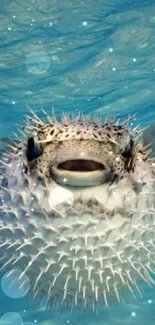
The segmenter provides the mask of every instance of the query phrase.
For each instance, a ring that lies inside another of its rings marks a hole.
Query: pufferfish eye
[[[26,156],[29,162],[30,161],[31,161],[39,157],[43,152],[43,146],[40,144],[35,143],[34,137],[29,137],[27,141]]]
[[[126,146],[125,145],[123,152],[122,150],[122,155],[126,158],[130,158],[132,156],[132,152],[134,144],[134,142],[131,138],[129,142]]]
[[[122,156],[125,158],[130,158],[132,155],[133,148],[134,144],[134,142],[132,138],[130,133],[127,131],[125,131],[119,142],[120,142],[120,147]]]

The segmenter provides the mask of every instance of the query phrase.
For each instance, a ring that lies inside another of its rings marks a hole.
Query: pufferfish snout
[[[134,295],[141,294],[139,283],[140,278],[151,285],[154,281],[151,275],[155,269],[154,257],[155,253],[155,194],[154,162],[149,156],[151,151],[148,145],[144,147],[137,139],[143,131],[139,128],[130,129],[130,118],[122,122],[110,120],[104,123],[81,116],[72,118],[63,115],[61,122],[51,118],[45,112],[46,122],[42,121],[35,113],[31,112],[31,117],[27,117],[27,123],[22,132],[23,138],[19,143],[14,143],[8,151],[3,153],[0,165],[1,179],[0,260],[3,269],[19,268],[22,272],[21,277],[26,273],[30,280],[30,294],[40,302],[44,301],[49,309],[54,304],[72,306],[79,305],[96,309],[104,303],[107,307],[115,297],[119,302],[123,301],[123,293],[128,289]]]

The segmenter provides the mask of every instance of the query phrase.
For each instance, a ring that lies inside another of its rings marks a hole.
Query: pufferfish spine
[[[114,120],[109,120],[104,123],[98,120],[79,115],[78,117],[63,116],[61,122],[49,117],[44,111],[47,121],[43,121],[31,110],[31,117],[27,117],[27,123],[21,132],[24,138],[19,142],[12,143],[11,147],[2,154],[0,165],[1,182],[0,255],[1,270],[21,269],[21,279],[26,273],[30,280],[30,289],[29,294],[40,302],[44,301],[49,309],[54,304],[71,306],[81,305],[96,310],[101,305],[109,306],[111,299],[115,296],[120,303],[123,299],[123,292],[128,288],[133,295],[142,294],[137,280],[142,279],[150,285],[154,283],[151,273],[155,272],[155,194],[154,161],[149,156],[151,151],[149,146],[145,147],[135,139],[144,131],[138,127],[133,129],[129,127],[131,117],[122,123]]]

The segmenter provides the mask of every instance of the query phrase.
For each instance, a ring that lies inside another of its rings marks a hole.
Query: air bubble
[[[20,315],[16,313],[13,312],[9,312],[5,314],[1,317],[0,321],[0,325],[14,325],[12,324],[19,325],[23,325],[23,321]]]
[[[23,297],[28,293],[30,286],[30,281],[27,275],[26,274],[21,277],[22,272],[21,271],[17,269],[13,269],[5,274],[2,279],[1,284],[2,289],[3,291],[8,297],[16,299]]]
[[[57,210],[65,212],[69,207],[73,205],[74,198],[72,192],[70,190],[62,188],[63,187],[56,187],[55,189],[51,191],[48,201],[51,208]]]
[[[47,53],[43,51],[33,51],[29,53],[26,58],[26,64],[28,69],[30,73],[37,75],[40,75],[44,73],[49,69],[50,65],[50,59]]]

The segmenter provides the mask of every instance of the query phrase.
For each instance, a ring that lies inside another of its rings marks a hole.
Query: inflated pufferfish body
[[[155,200],[154,189],[155,185],[153,160],[149,159],[150,149],[137,142],[136,138],[143,132],[137,127],[131,130],[129,126],[131,117],[122,123],[118,121],[110,120],[104,123],[81,116],[72,118],[63,115],[61,123],[45,114],[48,121],[44,122],[31,111],[32,117],[28,119],[22,135],[26,134],[26,139],[12,145],[10,151],[4,153],[1,162],[1,207],[0,230],[0,261],[3,265],[2,269],[18,268],[22,270],[21,278],[26,273],[30,280],[30,293],[40,301],[44,299],[49,307],[55,303],[72,306],[80,304],[90,307],[94,310],[101,304],[109,305],[111,296],[115,296],[120,303],[122,299],[122,293],[127,287],[134,295],[136,291],[141,292],[137,282],[140,277],[150,284],[154,283],[150,273],[155,271]]]

